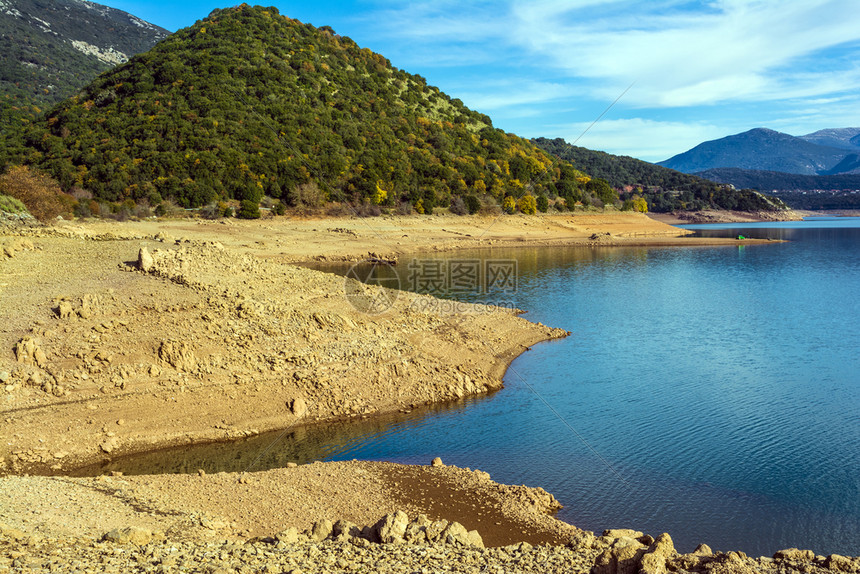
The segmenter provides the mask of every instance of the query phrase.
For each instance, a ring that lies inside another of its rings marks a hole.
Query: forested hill
[[[645,198],[651,211],[662,212],[681,210],[719,209],[749,211],[768,211],[785,209],[785,205],[778,199],[765,196],[756,191],[747,189],[736,190],[732,187],[626,156],[618,156],[571,145],[560,138],[552,139],[538,138],[531,141],[547,152],[571,162],[578,168],[597,178],[602,178],[618,189],[627,190],[627,194],[636,193]]]
[[[495,198],[569,191],[582,183],[582,174],[523,139],[493,128],[490,119],[427,84],[425,79],[393,67],[388,60],[325,27],[317,28],[280,15],[277,9],[245,6],[213,11],[209,17],[168,37],[149,51],[98,77],[79,94],[55,107],[41,123],[29,130],[16,158],[51,172],[64,189],[81,188],[101,200],[157,203],[171,197],[183,206],[198,206],[223,197],[258,201],[263,194],[288,200],[302,184],[317,185],[333,199],[395,205],[403,199],[427,208],[448,202],[453,195],[489,195]]]

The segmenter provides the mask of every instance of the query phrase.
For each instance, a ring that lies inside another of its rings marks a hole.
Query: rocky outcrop
[[[185,341],[168,340],[162,342],[159,348],[158,355],[160,359],[177,370],[187,372],[194,372],[197,367],[197,359],[194,353]]]
[[[159,534],[146,529],[131,526],[122,528],[115,529],[108,532],[103,536],[102,540],[119,544],[128,544],[143,545],[148,544],[155,539],[161,538]]]
[[[14,258],[21,252],[35,250],[34,244],[29,239],[21,238],[17,238],[17,239],[0,244],[0,261],[4,258]]]
[[[399,510],[384,516],[372,526],[360,527],[346,520],[339,520],[334,523],[326,519],[315,522],[312,527],[301,534],[293,527],[286,529],[276,536],[276,540],[288,543],[304,540],[319,542],[326,540],[349,541],[359,544],[373,543],[387,545],[443,545],[468,548],[485,548],[482,538],[476,530],[468,531],[460,522],[443,520],[433,521],[422,513],[411,520],[404,511]]]
[[[30,337],[24,337],[16,344],[14,350],[16,358],[19,363],[30,364],[40,367],[45,367],[47,364],[47,357],[37,340]]]

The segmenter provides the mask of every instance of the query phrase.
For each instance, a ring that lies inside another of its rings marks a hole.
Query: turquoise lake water
[[[680,551],[690,551],[701,541],[718,550],[742,550],[752,555],[768,555],[787,547],[809,548],[820,554],[860,555],[860,218],[821,219],[793,223],[691,226],[703,235],[787,238],[788,243],[678,248],[540,248],[456,253],[456,259],[517,260],[517,292],[504,294],[532,320],[572,331],[570,338],[539,344],[514,361],[505,378],[506,388],[490,396],[380,420],[264,436],[232,445],[215,445],[170,458],[168,471],[267,468],[292,460],[382,459],[425,464],[438,455],[445,463],[485,470],[498,482],[543,486],[565,504],[558,517],[589,530],[632,526],[653,535],[669,531]],[[139,458],[122,468],[129,472],[151,463]],[[462,293],[459,298],[483,300],[485,296]]]

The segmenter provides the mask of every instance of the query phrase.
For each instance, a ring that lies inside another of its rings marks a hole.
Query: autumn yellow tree
[[[634,195],[632,199],[632,207],[634,211],[642,213],[648,213],[648,206],[647,202],[642,196]]]
[[[519,199],[518,206],[519,210],[523,213],[529,215],[534,215],[537,210],[537,205],[536,198],[531,195],[525,195]]]

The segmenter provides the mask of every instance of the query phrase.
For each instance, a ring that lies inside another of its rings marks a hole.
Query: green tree
[[[240,207],[237,213],[237,217],[243,219],[259,219],[261,216],[259,204],[251,200],[241,200]]]
[[[610,205],[615,203],[619,199],[616,191],[611,187],[607,181],[601,178],[592,178],[586,185],[586,190],[590,192],[604,203]]]
[[[475,194],[470,194],[465,197],[464,201],[469,213],[474,214],[478,212],[481,207],[481,203],[479,198]]]

